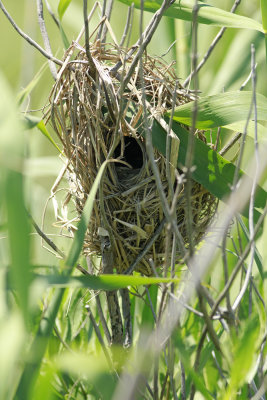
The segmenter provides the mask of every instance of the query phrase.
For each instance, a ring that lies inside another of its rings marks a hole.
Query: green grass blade
[[[266,0],[261,0],[261,9],[262,21],[263,31],[265,36],[265,40],[266,58],[266,65],[267,63],[267,4]]]
[[[58,7],[58,14],[61,21],[63,17],[63,16],[66,11],[72,0],[60,0]]]
[[[195,138],[194,139],[195,154],[193,160],[193,164],[196,167],[192,174],[193,179],[201,184],[220,200],[224,200],[231,192],[231,186],[233,182],[236,166],[225,159],[199,139]],[[188,139],[189,133],[180,124],[173,121],[172,129],[179,138],[180,140],[180,145],[178,159],[178,165],[185,165],[185,161],[188,145]],[[166,143],[166,131],[154,120],[152,131],[153,144],[161,153],[165,155]],[[267,193],[258,185],[256,195],[254,208],[255,218],[259,218],[259,213],[257,210],[261,211],[265,206],[267,198]],[[244,209],[242,214],[247,217],[248,215],[248,209]],[[243,171],[240,171],[239,176],[244,175]]]
[[[74,267],[74,266],[77,261],[79,256],[82,249],[84,237],[90,220],[95,198],[102,176],[108,162],[104,162],[100,168],[98,174],[89,194],[87,199],[78,225],[78,229],[76,233],[69,253],[66,262],[66,266],[70,267]]]
[[[43,120],[37,117],[26,115],[24,118],[26,124],[26,128],[28,129],[32,129],[35,127],[37,127],[40,131],[61,154],[63,154],[59,147],[58,146],[55,142],[47,129]]]
[[[231,28],[244,28],[256,30],[263,32],[261,24],[254,20],[246,17],[231,13],[198,1],[199,8],[198,15],[198,23]],[[188,21],[192,21],[193,9],[195,2],[194,0],[177,0],[174,4],[165,11],[164,15],[169,17]],[[145,11],[154,13],[161,7],[161,1],[153,0],[155,1],[145,1],[143,7]],[[118,0],[129,6],[133,3],[136,8],[141,9],[141,0]]]
[[[207,129],[221,126],[225,126],[240,121],[246,121],[250,108],[252,96],[252,92],[246,91],[232,91],[230,92],[222,93],[201,98],[198,101],[198,112],[196,124],[196,128],[201,129]],[[189,126],[191,125],[193,102],[191,102],[176,108],[174,114],[174,120]],[[267,120],[267,98],[261,94],[257,94],[257,119],[265,121]]]
[[[169,282],[177,283],[180,281],[179,279],[147,277],[136,276],[118,275],[114,274],[110,275],[109,274],[97,276],[93,275],[75,276],[72,277],[59,275],[35,275],[34,278],[39,279],[43,281],[50,286],[64,288],[68,287],[77,288],[83,287],[95,290],[116,290],[129,287],[127,286],[154,285],[164,283],[171,283]]]
[[[63,28],[61,23],[60,22],[59,28],[62,41],[65,49],[68,49],[70,45],[70,43]]]

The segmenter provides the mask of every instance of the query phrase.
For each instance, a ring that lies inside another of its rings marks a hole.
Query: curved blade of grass
[[[58,14],[61,21],[63,17],[63,16],[66,11],[72,0],[60,0],[59,4],[58,5]]]
[[[201,129],[207,129],[221,126],[225,126],[240,121],[246,121],[251,103],[252,96],[252,92],[248,91],[230,91],[232,92],[221,93],[214,95],[203,97],[198,100],[198,111],[196,124],[196,128]],[[177,107],[174,112],[174,120],[189,126],[191,125],[193,102]],[[257,94],[257,119],[265,121],[267,120],[267,98],[261,94]]]
[[[95,198],[102,176],[107,164],[106,160],[101,166],[99,170],[98,174],[87,199],[78,225],[78,229],[76,233],[70,250],[67,259],[65,263],[67,267],[73,267],[77,261],[79,256],[82,249],[84,237],[90,220],[94,202]]]
[[[199,139],[194,137],[194,143],[195,151],[193,161],[193,165],[196,167],[192,174],[193,179],[201,184],[216,197],[221,200],[225,200],[227,196],[231,193],[231,187],[233,182],[236,166],[225,159]],[[185,165],[185,161],[187,152],[189,133],[180,124],[173,121],[172,129],[179,138],[180,142],[178,161],[177,160],[178,165]],[[153,145],[165,156],[166,142],[166,131],[155,121],[153,122],[152,133]],[[259,211],[263,210],[265,206],[267,198],[267,193],[258,185],[255,200],[255,208],[254,212],[256,221],[260,214]],[[248,210],[247,208],[241,213],[247,217],[248,215]],[[245,175],[241,170],[239,176]]]
[[[29,351],[29,357],[22,374],[17,389],[16,398],[28,398],[28,395],[33,387],[46,350],[47,345],[53,329],[55,321],[64,293],[64,288],[56,290],[53,297],[42,318],[36,335]],[[78,259],[83,245],[84,236],[90,219],[97,190],[107,163],[108,162],[104,162],[101,167],[91,190],[88,196],[75,237],[67,259],[65,264],[67,268],[64,269],[63,274],[66,277],[70,276],[74,266]]]
[[[252,19],[228,12],[201,2],[198,2],[199,7],[198,16],[198,22],[204,24],[232,28],[244,28],[256,30],[263,32],[263,29],[260,23]],[[169,17],[188,21],[192,21],[193,9],[195,2],[194,0],[178,0],[164,12],[164,15]],[[154,13],[161,7],[161,1],[153,0],[155,1],[145,1],[142,8],[146,11]],[[118,0],[129,6],[133,3],[136,8],[141,9],[141,0]]]
[[[61,23],[59,23],[59,28],[62,41],[65,49],[67,50],[69,48],[70,44],[70,43],[68,39]]]
[[[61,154],[63,154],[59,147],[58,146],[55,142],[50,134],[47,129],[43,120],[37,117],[26,115],[24,118],[24,119],[26,126],[27,129],[32,129],[35,127],[37,127],[40,131],[52,144]]]
[[[129,287],[127,286],[153,285],[161,283],[171,283],[169,282],[177,283],[181,280],[177,279],[166,278],[144,277],[139,276],[117,275],[113,274],[111,275],[107,275],[93,276],[86,275],[82,276],[76,276],[68,277],[70,276],[52,275],[35,275],[34,278],[39,279],[46,282],[50,286],[66,288],[67,287],[72,287],[78,288],[83,287],[95,290],[116,290]]]

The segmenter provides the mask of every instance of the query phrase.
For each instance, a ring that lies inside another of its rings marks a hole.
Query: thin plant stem
[[[113,0],[108,0],[108,1],[105,12],[106,18],[108,21],[110,20],[113,6]],[[107,30],[107,26],[105,23],[103,26],[103,31],[102,29],[100,40],[104,43],[106,40]]]
[[[104,342],[100,331],[98,326],[92,313],[91,309],[89,305],[84,306],[86,307],[90,320],[93,326],[97,337],[107,361],[110,370],[114,370],[113,364],[110,356],[107,350]]]
[[[48,1],[49,0],[45,0],[45,2],[47,9],[53,20],[57,26],[59,29],[60,27],[60,23],[58,19],[54,13]]]
[[[244,250],[244,251],[235,267],[232,272],[226,285],[215,302],[210,314],[211,318],[215,313],[219,305],[225,297],[230,288],[233,283],[236,276],[243,264],[250,251],[252,244],[252,243],[255,239],[255,237],[261,226],[267,213],[267,205],[259,218],[257,223],[255,227],[254,228],[254,233],[251,239]]]
[[[241,301],[248,287],[252,271],[252,267],[254,262],[255,242],[253,238],[254,236],[254,208],[256,188],[259,172],[259,151],[258,146],[257,123],[257,113],[256,90],[256,85],[255,62],[255,49],[253,44],[251,47],[251,59],[252,81],[253,95],[252,102],[254,110],[255,132],[255,136],[254,140],[255,146],[255,154],[256,164],[255,171],[251,193],[249,209],[249,222],[250,240],[252,241],[251,248],[251,259],[248,267],[243,286],[235,301],[233,305],[233,311],[237,308]]]
[[[124,348],[129,348],[132,344],[133,337],[132,336],[132,331],[131,310],[131,306],[129,292],[128,288],[126,288],[120,290],[121,297],[122,301],[122,311],[124,323],[124,342],[123,344]]]
[[[134,9],[134,5],[132,4],[128,9],[127,18],[123,34],[119,45],[121,46],[119,47],[123,47],[126,39],[127,37],[128,32],[131,32],[133,17]]]
[[[223,36],[226,30],[226,27],[222,27],[219,32],[214,39],[211,44],[200,63],[198,64],[196,68],[196,72],[199,72],[200,70],[204,65],[207,61],[219,41]],[[183,83],[183,86],[188,86],[195,72],[194,73],[194,69],[188,77],[187,77]],[[234,13],[238,6],[241,2],[241,0],[236,0],[230,12],[233,13]]]
[[[193,224],[192,213],[191,197],[192,185],[192,173],[191,168],[193,167],[194,147],[194,135],[197,118],[198,106],[198,101],[196,96],[193,107],[192,118],[192,124],[188,141],[188,146],[186,154],[185,167],[185,175],[186,179],[185,190],[185,194],[187,201],[187,206],[185,209],[185,213],[186,227],[188,239],[189,247],[189,253],[192,258],[194,250],[194,243],[192,231]],[[198,1],[196,0],[195,5],[193,9],[193,21],[192,36],[193,38],[192,43],[192,61],[193,75],[194,89],[197,93],[198,85],[197,60],[197,19],[199,8]]]
[[[0,8],[9,21],[13,27],[28,43],[36,48],[43,56],[57,64],[61,66],[63,65],[63,61],[59,60],[51,55],[46,51],[37,43],[25,33],[21,30],[12,18],[8,12],[5,8],[1,0],[0,1]]]
[[[45,23],[43,13],[43,4],[42,0],[37,0],[37,7],[38,21],[40,29],[41,34],[43,39],[45,49],[47,53],[51,55],[52,58],[53,56],[52,51]],[[54,62],[50,61],[49,62],[49,67],[52,75],[55,81],[57,78],[57,71]]]
[[[222,257],[224,273],[224,277],[225,285],[228,281],[228,263],[226,249],[227,236],[227,232],[226,232],[223,238],[222,243]],[[232,309],[230,300],[230,296],[229,291],[226,296],[226,299],[227,309],[229,313],[232,313]]]
[[[85,45],[86,53],[89,63],[91,70],[91,76],[93,77],[96,68],[90,51],[89,34],[89,26],[87,8],[87,0],[83,0],[83,14],[84,18],[85,36]]]
[[[266,63],[267,66],[267,5],[266,0],[261,0],[260,3],[261,7],[262,23],[263,28],[264,32],[265,39]]]

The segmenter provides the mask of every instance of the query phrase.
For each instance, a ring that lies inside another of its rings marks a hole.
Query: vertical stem
[[[187,200],[187,206],[185,209],[186,224],[188,239],[190,256],[192,256],[194,249],[194,239],[192,233],[192,227],[193,223],[192,216],[191,195],[192,187],[192,172],[191,170],[193,161],[194,151],[194,136],[195,128],[197,117],[197,97],[194,102],[192,117],[192,124],[189,137],[185,163],[185,170],[186,178],[185,193]],[[193,86],[196,93],[198,88],[197,58],[197,19],[199,8],[197,0],[193,9],[192,46],[192,58],[193,80]]]
[[[83,14],[84,18],[85,34],[85,43],[86,53],[89,63],[91,70],[92,68],[91,76],[93,76],[95,69],[95,67],[90,50],[89,35],[89,25],[88,21],[87,4],[87,0],[83,0]]]
[[[120,294],[121,294],[122,302],[122,310],[124,322],[124,333],[125,331],[124,338],[124,346],[125,348],[129,348],[132,344],[132,332],[131,311],[131,306],[129,294],[129,291],[126,287],[125,289],[121,289]]]
[[[265,36],[265,40],[266,58],[266,65],[267,63],[267,4],[266,0],[261,0],[260,5],[261,3],[261,10],[262,20],[262,24]]]
[[[45,50],[53,57],[50,43],[44,19],[43,12],[43,4],[42,0],[37,0],[37,7],[38,21],[40,29],[41,34],[43,39]],[[49,67],[52,75],[55,81],[57,78],[57,71],[55,65],[53,61],[49,61]]]
[[[112,337],[111,340],[111,344],[123,345],[123,327],[121,315],[120,308],[118,300],[117,291],[113,290],[111,291],[106,291],[106,295],[109,313],[110,317]],[[112,247],[109,236],[105,235],[100,235],[101,245],[102,258],[103,274],[113,274],[113,256]]]

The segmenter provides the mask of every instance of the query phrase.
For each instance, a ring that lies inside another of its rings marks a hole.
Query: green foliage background
[[[47,102],[53,83],[48,67],[43,67],[45,59],[15,32],[4,16],[0,12],[1,64],[0,85],[1,89],[0,108],[0,183],[1,187],[0,210],[0,399],[67,399],[98,398],[111,399],[117,383],[116,374],[110,373],[99,343],[93,331],[85,306],[94,302],[94,290],[130,286],[144,296],[145,302],[131,295],[133,316],[135,359],[141,358],[143,338],[138,335],[143,328],[149,330],[155,327],[149,299],[156,309],[160,291],[155,284],[146,293],[143,285],[157,283],[148,280],[142,281],[139,277],[127,278],[126,283],[114,276],[89,282],[74,277],[70,281],[65,271],[65,264],[41,246],[40,239],[31,226],[26,210],[30,210],[34,219],[41,225],[43,211],[52,185],[61,168],[58,152],[38,129],[24,130],[23,110],[40,110]],[[204,347],[198,373],[193,370],[194,357],[204,322],[195,314],[188,312],[184,317],[182,327],[175,329],[173,336],[174,360],[168,351],[167,356],[175,377],[178,396],[182,396],[180,386],[180,360],[184,366],[186,377],[186,394],[193,382],[197,390],[196,398],[243,399],[252,398],[254,384],[257,388],[262,383],[266,370],[264,339],[266,324],[264,294],[266,286],[266,246],[267,234],[265,225],[258,239],[253,271],[255,284],[263,302],[253,293],[253,310],[249,312],[250,294],[246,294],[240,307],[238,324],[227,334],[216,321],[214,327],[224,350],[223,355],[217,351],[212,342],[207,342]],[[250,73],[250,44],[255,43],[257,68],[257,93],[267,96],[266,62],[264,36],[260,31],[245,29],[228,29],[199,75],[199,88],[203,96],[237,90]],[[150,54],[161,55],[177,40],[166,56],[167,61],[176,60],[178,77],[183,81],[191,71],[191,23],[164,17],[149,47]],[[34,0],[9,0],[5,5],[17,24],[40,43],[42,43],[38,27]],[[48,205],[44,228],[68,257],[66,265],[73,268],[77,260],[81,243],[77,234],[76,242],[60,236],[52,224],[54,219],[51,201]],[[70,42],[75,39],[83,23],[81,0],[72,0],[62,18],[62,25]],[[244,233],[236,235],[242,224],[234,227],[227,245],[229,271],[233,271],[239,256],[235,245],[245,246],[248,240]],[[216,296],[224,287],[222,258],[219,254],[213,264],[211,272],[205,283]],[[220,28],[200,24],[198,30],[198,54],[200,60]],[[63,55],[63,47],[59,31],[46,11],[45,16],[53,52],[60,59]],[[111,24],[118,39],[122,33],[127,13],[127,6],[115,1]],[[261,22],[260,1],[242,1],[237,13]],[[139,36],[139,11],[135,10],[131,45]],[[209,4],[229,11],[232,5],[232,1],[209,0]],[[159,357],[159,380],[162,388],[164,379],[164,354]],[[88,221],[94,196],[92,192],[83,218]],[[27,90],[41,69],[40,77],[31,91]],[[245,170],[251,153],[248,149],[242,166]],[[265,142],[266,128],[263,123],[260,141]],[[261,353],[261,376],[255,375]],[[48,319],[40,323],[43,310],[48,310]],[[216,354],[221,369],[215,367],[212,352]],[[266,170],[260,183],[266,189]],[[238,282],[231,293],[233,300],[238,290]],[[125,354],[115,356],[123,365]],[[145,13],[145,24],[150,20],[151,14]],[[199,309],[198,300],[193,300],[192,306]],[[21,118],[17,118],[19,99]],[[225,129],[225,138],[233,134]],[[54,2],[52,7],[56,12],[58,2]],[[33,280],[35,272],[43,275]],[[234,159],[235,148],[228,158]],[[252,90],[250,81],[245,90]],[[21,97],[25,87],[27,96]],[[41,111],[32,114],[41,117]],[[80,235],[84,227],[80,224]],[[104,305],[104,294],[100,298]],[[59,309],[55,323],[55,312]],[[130,351],[125,358],[132,357]],[[49,281],[49,274],[55,277]]]

